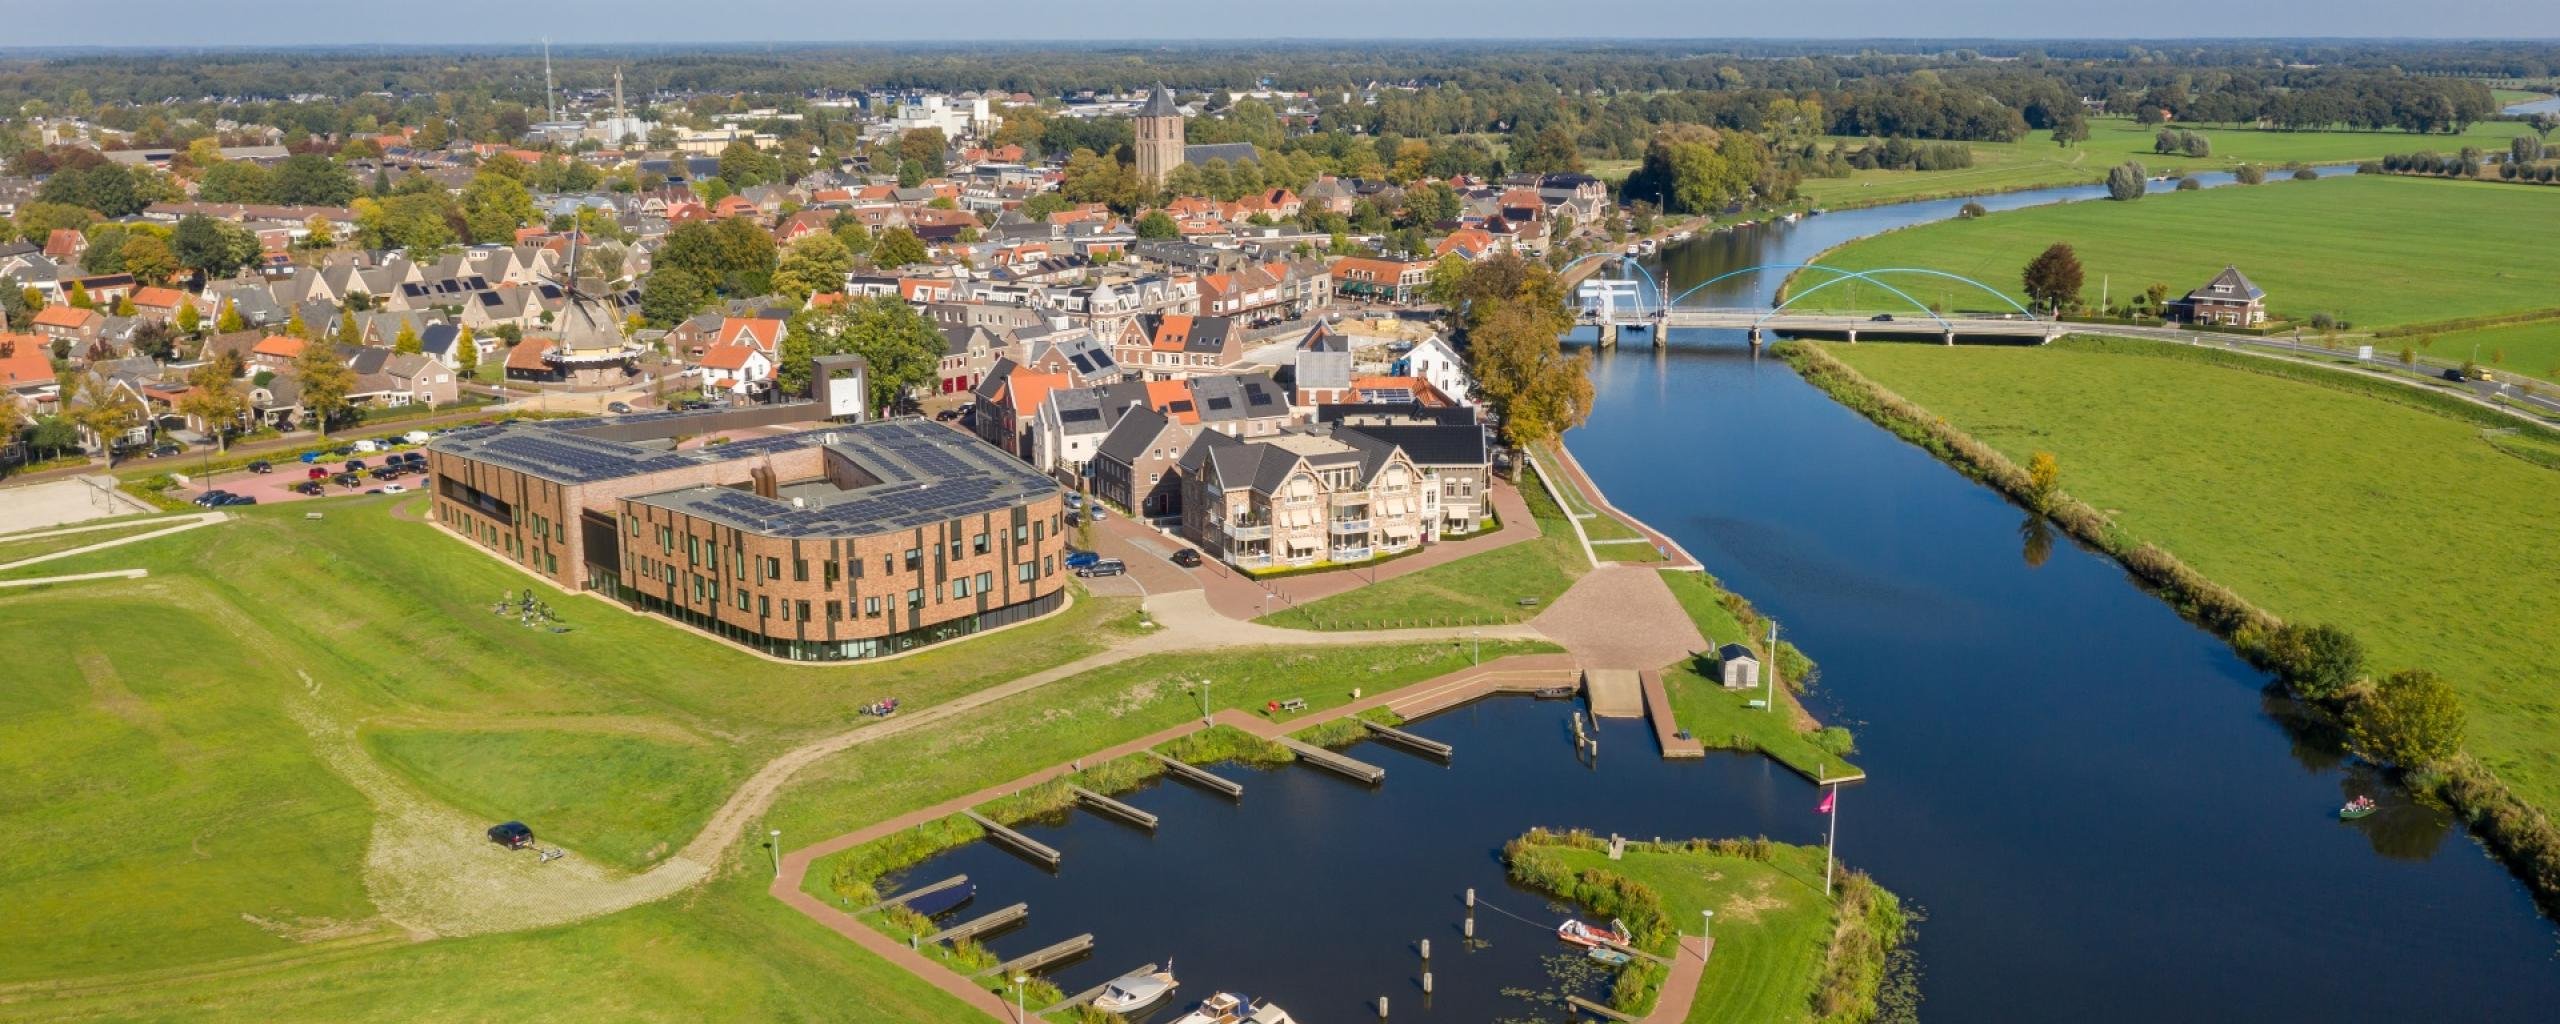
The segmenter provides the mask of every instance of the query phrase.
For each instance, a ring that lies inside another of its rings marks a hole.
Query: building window
[[[980,572],[975,579],[976,591],[982,595],[991,591],[993,575],[991,572]]]
[[[1038,566],[1030,562],[1025,562],[1017,565],[1017,581],[1027,583],[1034,580],[1038,571]]]
[[[809,578],[808,565],[807,560],[795,558],[793,578],[797,582],[807,582]]]
[[[810,617],[810,606],[807,600],[795,600],[793,604],[796,620],[804,622],[808,621]]]
[[[843,602],[832,600],[825,602],[826,619],[831,623],[841,621],[843,608]]]
[[[921,563],[921,548],[917,549],[908,549],[905,553],[905,568],[909,571],[916,571],[920,569]]]
[[[989,536],[982,531],[974,535],[972,546],[973,553],[977,555],[986,555],[989,551]]]
[[[865,599],[865,613],[867,617],[878,617],[882,611],[882,601],[877,596]]]
[[[907,603],[910,608],[919,608],[925,603],[924,590],[920,588],[910,588],[907,595]]]
[[[831,589],[839,580],[840,574],[839,564],[831,560],[823,563],[824,586]]]
[[[951,581],[951,596],[955,599],[968,597],[970,593],[970,578],[962,577]]]
[[[765,578],[776,580],[781,578],[780,562],[778,557],[769,556],[764,559],[765,571]],[[798,577],[802,581],[806,580],[805,566]]]

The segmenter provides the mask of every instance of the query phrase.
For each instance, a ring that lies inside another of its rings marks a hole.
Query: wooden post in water
[[[1422,988],[1426,995],[1432,994],[1433,988],[1433,976],[1431,971],[1425,971],[1422,975]]]
[[[1471,910],[1476,905],[1476,896],[1474,888],[1469,888],[1465,890],[1464,901],[1466,906]]]
[[[1420,941],[1419,946],[1421,958],[1427,961],[1431,956],[1431,946],[1429,938],[1425,938]]]
[[[1389,1012],[1389,998],[1383,995],[1378,998],[1377,1006],[1378,1012],[1378,1017],[1382,1020],[1387,1019]]]

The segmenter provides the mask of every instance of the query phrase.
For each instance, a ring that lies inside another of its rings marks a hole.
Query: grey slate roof
[[[1106,458],[1123,465],[1134,465],[1172,423],[1163,413],[1141,406],[1126,412],[1096,449],[1097,458]]]
[[[1166,86],[1159,80],[1136,115],[1142,117],[1181,117],[1182,113]]]
[[[1221,160],[1231,164],[1247,160],[1259,161],[1259,152],[1252,143],[1244,142],[1185,145],[1184,160],[1186,164],[1204,164],[1212,160]]]
[[[1347,441],[1355,435],[1365,437],[1403,449],[1417,466],[1483,466],[1491,461],[1484,429],[1470,423],[1461,425],[1408,425],[1340,427],[1335,435]]]
[[[1288,404],[1281,397],[1276,383],[1263,376],[1251,374],[1195,376],[1189,381],[1201,423],[1213,423],[1288,415]]]

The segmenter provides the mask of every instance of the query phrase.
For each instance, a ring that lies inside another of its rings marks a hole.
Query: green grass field
[[[2040,133],[2009,143],[1973,142],[1974,167],[1942,171],[1859,171],[1845,178],[1806,178],[1798,188],[1818,206],[1843,208],[1917,199],[1981,194],[2090,183],[2102,180],[2108,168],[2127,160],[2139,161],[2155,175],[2174,170],[2225,170],[2243,163],[2280,166],[2299,161],[2314,164],[2346,163],[2423,150],[2451,153],[2470,145],[2503,152],[2511,138],[2528,129],[2517,122],[2483,122],[2461,135],[2415,135],[2394,131],[2280,131],[2228,126],[2180,125],[2211,138],[2211,155],[2196,158],[2153,154],[2156,127],[2137,125],[2127,118],[2093,120],[2090,140],[2062,148]]]
[[[2393,358],[2403,345],[2413,348],[2422,355],[2456,363],[2476,358],[2480,364],[2494,372],[2505,371],[2523,374],[2560,382],[2560,318],[2383,339],[2376,343],[2377,353],[2389,353]],[[2554,300],[2560,302],[2560,293],[2555,293]]]
[[[991,642],[970,642],[872,666],[806,667],[767,662],[668,623],[589,598],[551,598],[574,630],[554,636],[488,613],[488,602],[529,582],[514,570],[421,523],[394,521],[382,499],[327,502],[326,520],[304,521],[302,511],[250,510],[229,523],[18,570],[20,576],[145,566],[150,578],[25,588],[0,594],[0,614],[27,643],[0,703],[0,828],[16,838],[0,856],[0,900],[32,910],[0,924],[0,981],[124,972],[289,950],[372,918],[359,871],[372,816],[363,799],[319,759],[304,720],[360,730],[373,757],[428,795],[482,818],[524,818],[548,839],[606,865],[639,866],[688,841],[746,768],[799,740],[852,727],[862,704],[891,695],[919,707],[1089,653],[1132,627],[1129,601],[1092,599]]]
[[[2271,316],[2305,319],[2329,311],[2365,328],[2545,309],[2560,305],[2551,283],[2560,276],[2560,249],[2518,226],[2560,219],[2560,190],[2352,174],[2327,180],[2154,194],[2130,203],[2102,201],[2049,205],[1924,225],[1852,242],[1820,257],[1818,262],[1846,269],[1918,266],[1974,278],[2020,299],[2020,271],[2029,260],[2055,241],[2073,245],[2085,270],[2084,300],[2095,303],[2104,289],[2117,304],[2157,281],[2174,297],[2202,284],[2226,264],[2236,264],[2266,291]],[[1806,293],[1815,280],[1800,275],[1792,285],[1806,308],[1899,309],[1908,305],[1863,282]],[[1966,284],[1908,275],[1891,282],[1925,301],[1958,309],[2007,309]]]
[[[1777,844],[1770,861],[1702,852],[1668,851],[1639,845],[1614,862],[1602,851],[1555,847],[1551,852],[1573,871],[1607,871],[1649,886],[1661,897],[1667,918],[1689,933],[1699,928],[1702,910],[1713,909],[1715,947],[1686,1020],[1690,1024],[1780,1024],[1813,1021],[1812,996],[1822,977],[1832,929],[1834,903],[1821,892],[1825,853],[1818,847]]]
[[[148,521],[109,526],[49,537],[14,540],[0,539],[0,564],[6,564],[26,559],[152,532],[170,527],[171,523]]]
[[[2461,689],[2470,709],[2469,747],[2529,801],[2549,812],[2560,810],[2560,701],[2548,682],[2560,673],[2560,551],[2547,542],[2551,508],[2560,507],[2560,472],[2494,448],[2479,425],[2381,398],[2177,357],[2177,350],[2122,343],[2067,342],[2039,349],[1835,344],[1826,351],[2023,464],[2036,449],[2058,453],[2065,489],[2249,600],[2291,620],[2339,623],[2364,639],[2375,674],[2412,666],[2436,669]]]
[[[1836,732],[1832,741],[1839,749],[1824,746],[1819,733],[1806,731],[1797,713],[1801,705],[1791,688],[1777,694],[1781,705],[1774,711],[1751,708],[1748,702],[1765,697],[1765,691],[1732,692],[1724,689],[1720,680],[1707,674],[1712,665],[1684,663],[1667,668],[1663,677],[1666,693],[1680,725],[1711,748],[1756,750],[1815,779],[1842,777],[1859,770],[1845,758],[1846,730]],[[1748,637],[1745,628],[1723,604],[1725,593],[1704,573],[1666,569],[1659,575],[1711,645],[1742,642],[1761,652],[1764,673],[1768,670],[1765,639]]]
[[[1263,616],[1255,621],[1280,627],[1319,630],[1360,630],[1396,622],[1505,622],[1527,619],[1550,603],[1590,568],[1564,511],[1532,473],[1520,474],[1521,493],[1537,523],[1540,536]],[[1523,607],[1517,602],[1524,597],[1538,598],[1535,606]]]

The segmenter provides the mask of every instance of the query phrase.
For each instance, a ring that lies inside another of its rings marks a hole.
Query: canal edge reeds
[[[1816,345],[1783,341],[1772,350],[1809,382],[1846,407],[1999,492],[2026,510],[2040,512],[2076,539],[2110,557],[2189,620],[2214,632],[2252,663],[2264,667],[2269,659],[2266,643],[2284,622],[2200,573],[2165,550],[2139,538],[2091,506],[2062,492],[2045,495],[2041,503],[2030,475],[2004,455],[1921,406],[1880,385]],[[2545,813],[2527,803],[2467,750],[2441,763],[2406,772],[2408,784],[2430,791],[2454,808],[2532,893],[2545,912],[2560,917],[2560,831]],[[2362,387],[2344,386],[2306,368],[2276,375],[2363,394]],[[2399,395],[2379,395],[2435,412],[2469,418],[2469,411]],[[2305,700],[2334,716],[2342,702]],[[2252,364],[2232,363],[2231,368],[2267,372]]]

